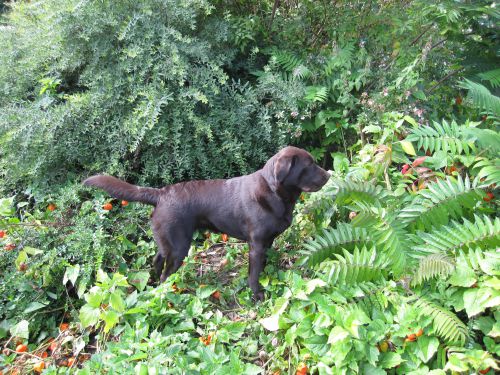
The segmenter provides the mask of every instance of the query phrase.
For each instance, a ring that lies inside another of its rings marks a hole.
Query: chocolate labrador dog
[[[162,282],[180,267],[189,250],[193,233],[197,229],[206,229],[224,233],[249,243],[249,285],[256,299],[263,300],[264,296],[259,283],[259,275],[265,266],[267,249],[271,247],[275,238],[291,225],[294,206],[301,192],[316,192],[329,180],[329,173],[314,163],[313,157],[306,151],[295,147],[287,146],[269,159],[262,169],[248,175],[227,179],[189,181],[166,186],[160,189],[134,186],[111,176],[96,175],[85,180],[83,184],[102,188],[115,198],[146,203],[156,206],[151,216],[154,237],[159,249],[154,259],[154,266]]]

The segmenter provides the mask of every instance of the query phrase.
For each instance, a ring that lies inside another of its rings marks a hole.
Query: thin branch
[[[418,42],[426,32],[428,32],[434,25],[434,23],[431,23],[428,27],[421,32],[410,44],[410,46],[412,46]]]
[[[463,71],[465,69],[463,68],[462,68],[455,71],[451,72],[441,79],[433,86],[424,92],[427,94],[432,92],[444,82],[451,77]]]

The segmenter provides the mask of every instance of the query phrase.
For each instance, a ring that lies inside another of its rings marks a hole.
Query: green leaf
[[[109,332],[119,321],[120,317],[115,311],[111,310],[103,311],[100,315],[100,319],[102,319],[105,323],[104,332]]]
[[[98,308],[93,307],[87,304],[80,309],[79,318],[82,325],[85,328],[96,325],[98,323],[100,314],[100,309]]]
[[[386,369],[395,367],[402,363],[403,361],[399,353],[392,352],[389,351],[385,353],[382,353],[380,357],[379,366]]]
[[[0,217],[2,216],[6,217],[11,216],[15,213],[13,206],[14,196],[13,196],[9,198],[0,198]]]
[[[18,256],[15,261],[16,268],[19,270],[21,264],[26,262],[28,258],[27,253],[23,250],[19,252]]]
[[[200,299],[205,299],[211,296],[217,289],[217,287],[209,285],[203,285],[205,286],[201,286],[197,289],[196,294]]]
[[[89,291],[90,292],[86,293],[84,297],[88,305],[95,308],[99,308],[103,300],[104,294],[104,292],[101,288],[97,286],[93,286]]]
[[[12,327],[11,326],[10,332],[13,337],[18,337],[26,339],[29,339],[29,322],[26,320],[21,320],[21,321]]]
[[[67,266],[66,269],[63,279],[63,285],[66,285],[67,282],[70,281],[72,286],[76,286],[76,281],[79,275],[80,269],[80,265],[78,264],[74,266],[72,265]]]
[[[110,301],[110,306],[115,310],[119,312],[123,312],[125,308],[124,300],[123,299],[121,295],[121,291],[115,290],[110,296],[109,303]]]
[[[439,346],[439,340],[435,337],[426,336],[422,336],[418,338],[418,346],[420,350],[416,353],[424,363],[427,363],[434,355],[437,351]]]
[[[23,312],[24,314],[28,314],[41,309],[48,306],[48,303],[45,304],[38,302],[35,301],[30,303]]]
[[[140,271],[140,272],[131,273],[128,280],[130,284],[136,287],[139,291],[143,291],[145,288],[149,280],[149,276],[150,276],[149,272],[144,271]]]
[[[416,154],[415,150],[412,143],[410,141],[402,140],[400,143],[405,153],[409,155],[415,156]]]
[[[466,311],[469,318],[483,312],[486,308],[500,305],[500,291],[485,287],[480,288],[472,288],[464,292],[464,306]]]
[[[465,264],[459,264],[448,280],[449,283],[454,286],[466,287],[470,287],[477,281],[475,272],[469,267]]]
[[[349,332],[340,326],[335,326],[330,332],[328,339],[328,343],[333,345],[340,341],[341,341],[350,336]]]
[[[23,249],[26,253],[33,256],[38,255],[43,253],[43,251],[42,250],[27,246],[26,245]]]

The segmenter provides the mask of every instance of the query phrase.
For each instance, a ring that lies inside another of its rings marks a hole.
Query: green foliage
[[[116,6],[107,3],[51,0],[43,3],[15,2],[7,15],[0,42],[3,51],[0,63],[1,98],[0,103],[0,143],[2,147],[1,171],[4,187],[13,188],[23,184],[37,185],[47,189],[46,184],[81,178],[89,173],[104,172],[160,185],[186,179],[230,176],[249,172],[261,166],[270,155],[288,142],[294,126],[279,113],[287,110],[287,104],[278,97],[291,97],[292,93],[265,85],[252,86],[235,76],[231,76],[225,67],[231,66],[238,51],[228,42],[230,30],[226,21],[211,14],[214,8],[209,2],[178,0],[137,2],[125,1]],[[261,97],[267,97],[271,105],[261,106]]]
[[[463,346],[468,338],[468,333],[467,326],[455,315],[451,312],[423,298],[421,298],[415,302],[415,307],[419,310],[421,315],[430,316],[432,319],[435,331],[438,336],[444,339],[446,343],[453,345],[458,345]]]
[[[383,256],[377,256],[375,249],[367,250],[365,247],[360,250],[356,247],[352,253],[343,250],[343,255],[338,254],[334,254],[336,260],[323,263],[319,271],[323,273],[323,277],[326,282],[331,283],[352,284],[360,282],[367,282],[379,279],[383,277],[383,271],[388,263]]]
[[[489,91],[487,87],[479,83],[474,82],[467,79],[464,79],[460,86],[464,89],[468,90],[468,98],[472,101],[473,105],[485,111],[486,112],[498,117],[500,114],[500,97],[493,94]],[[493,80],[494,83],[500,79],[499,70],[496,70],[494,76],[490,77],[488,76],[489,79]]]
[[[455,269],[455,265],[452,259],[446,255],[440,254],[431,254],[421,258],[419,264],[418,268],[412,278],[412,284],[413,286],[421,284],[426,281],[436,277],[441,277],[446,278]]]
[[[454,154],[459,154],[463,153],[467,155],[474,150],[474,145],[464,131],[464,128],[453,121],[449,124],[446,120],[441,123],[433,122],[433,126],[425,126],[411,129],[411,132],[407,139],[408,141],[417,142],[417,149],[421,148],[425,151],[435,152],[438,151],[450,152]]]

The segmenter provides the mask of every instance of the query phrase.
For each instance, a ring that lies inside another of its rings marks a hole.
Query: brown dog
[[[132,185],[110,176],[93,176],[84,181],[84,184],[101,188],[115,198],[146,203],[156,206],[152,214],[152,228],[159,250],[154,259],[154,266],[162,282],[180,267],[189,250],[193,233],[197,229],[206,229],[226,233],[231,236],[248,242],[250,247],[249,258],[249,285],[254,293],[255,298],[262,300],[264,296],[258,280],[266,261],[266,250],[271,247],[275,238],[291,225],[293,208],[301,192],[314,192],[320,190],[329,178],[329,173],[314,163],[312,156],[304,150],[289,146],[281,150],[268,161],[263,168],[249,175],[228,179],[206,180],[183,182],[166,186],[160,189],[140,187]]]

